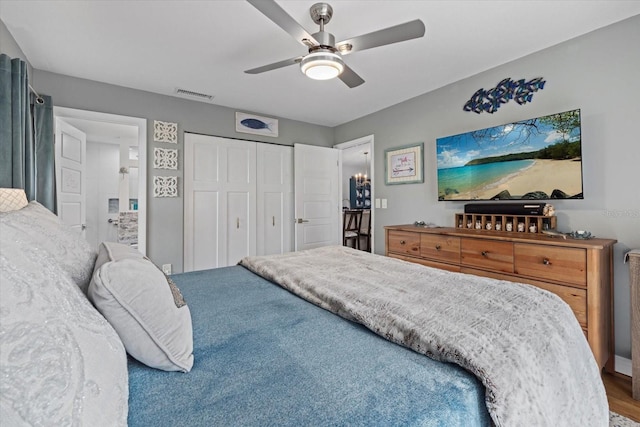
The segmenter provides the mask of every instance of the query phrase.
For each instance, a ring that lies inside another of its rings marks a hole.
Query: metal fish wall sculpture
[[[486,90],[482,88],[475,92],[469,101],[466,102],[463,108],[464,111],[471,111],[479,114],[483,112],[494,113],[503,104],[513,99],[520,105],[527,103],[532,101],[533,93],[543,89],[546,82],[542,77],[537,77],[527,82],[523,79],[515,81],[510,78],[506,78],[499,82],[494,88]]]

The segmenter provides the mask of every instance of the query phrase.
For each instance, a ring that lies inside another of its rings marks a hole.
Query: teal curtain
[[[41,95],[39,103],[34,94],[31,94],[31,108],[33,120],[33,126],[35,149],[35,199],[56,214],[57,208],[56,198],[54,128],[53,108],[52,101],[50,96]]]
[[[28,200],[36,200],[55,213],[56,211],[54,153],[54,131],[52,102],[50,97],[46,96],[37,97],[30,92],[27,71],[27,64],[18,58],[12,59],[4,54],[0,54],[0,187],[21,188],[25,190]]]

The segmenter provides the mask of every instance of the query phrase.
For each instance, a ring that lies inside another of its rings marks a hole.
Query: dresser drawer
[[[406,254],[416,256],[420,256],[420,234],[416,233],[400,231],[388,231],[388,251],[393,253]]]
[[[422,234],[420,242],[420,255],[425,258],[429,258],[439,261],[450,262],[460,264],[460,238],[456,237],[439,235]]]
[[[513,243],[509,242],[501,242],[481,239],[461,238],[461,263],[464,265],[502,272],[513,273]]]
[[[516,274],[559,282],[577,285],[586,286],[586,250],[579,248],[567,248],[534,244],[517,243],[514,245],[515,263],[515,270]]]
[[[458,265],[446,264],[433,261],[426,259],[412,257],[396,254],[389,253],[389,258],[394,258],[426,266],[454,272],[460,272],[462,268]]]

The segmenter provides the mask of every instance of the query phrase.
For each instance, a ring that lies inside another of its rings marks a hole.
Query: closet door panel
[[[227,184],[244,186],[254,184],[256,173],[255,171],[256,163],[255,143],[244,141],[230,143],[227,147],[227,177],[226,182]]]
[[[264,240],[263,250],[261,254],[266,255],[283,253],[285,245],[282,220],[284,208],[283,192],[270,192],[264,194],[264,200],[263,209],[265,220],[263,229],[260,237]]]
[[[223,243],[225,250],[224,266],[236,265],[243,257],[256,254],[256,142],[247,141],[231,140],[221,138],[226,150],[225,164],[226,172],[223,184],[225,203],[224,207],[226,219],[222,226],[226,230]]]
[[[258,156],[260,159],[261,163],[259,167],[259,173],[260,183],[265,186],[274,186],[278,187],[286,184],[287,180],[287,169],[291,169],[290,165],[291,161],[286,154],[291,151],[290,147],[268,146],[258,146]]]
[[[282,146],[266,144],[257,144],[257,176],[257,254],[261,255],[282,253],[291,251],[293,247],[293,234],[294,230],[293,215],[293,148],[288,146]]]
[[[207,141],[193,143],[193,153],[192,157],[193,167],[191,170],[194,183],[205,183],[210,185],[215,183],[219,184],[220,156],[221,158],[220,149],[224,147],[212,144]]]
[[[227,202],[227,222],[226,226],[227,230],[226,236],[227,256],[226,265],[235,265],[244,257],[251,254],[252,242],[255,238],[255,233],[251,233],[250,220],[254,202],[251,200],[252,196],[249,192],[226,192]]]
[[[220,178],[226,175],[226,147],[223,143],[224,139],[200,135],[185,133],[184,163],[185,167],[184,176],[184,271],[189,271],[220,267],[225,265],[226,253],[226,248],[222,243],[226,231],[222,226],[226,221],[226,198],[221,196],[224,192],[224,184]]]
[[[193,194],[193,220],[192,222],[197,229],[192,230],[193,240],[193,270],[200,270],[220,267],[220,262],[219,243],[220,235],[219,226],[220,222],[219,213],[219,200],[220,194],[216,191],[195,191]]]

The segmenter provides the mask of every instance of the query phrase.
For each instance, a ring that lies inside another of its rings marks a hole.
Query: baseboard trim
[[[622,374],[626,375],[630,377],[632,376],[632,363],[631,359],[626,358],[619,356],[615,355],[615,371]]]

